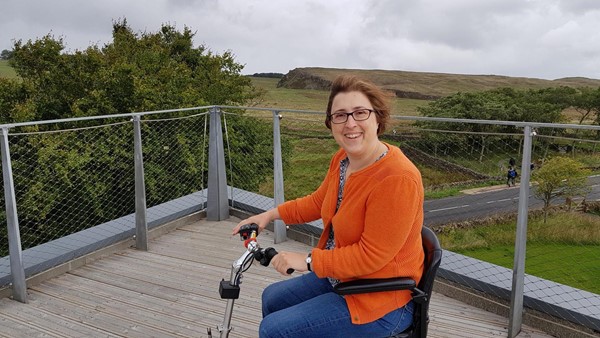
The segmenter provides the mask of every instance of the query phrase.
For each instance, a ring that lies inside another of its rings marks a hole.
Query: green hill
[[[600,87],[600,80],[578,77],[574,77],[551,80],[493,75],[469,75],[438,73],[400,71],[386,70],[368,70],[321,68],[296,68],[285,75],[278,83],[278,87],[294,89],[312,89],[327,90],[335,77],[341,74],[354,74],[369,79],[379,85],[396,93],[398,98],[427,99],[434,99],[459,92],[483,91],[501,87],[509,87],[519,89],[537,89],[562,86],[577,87]]]

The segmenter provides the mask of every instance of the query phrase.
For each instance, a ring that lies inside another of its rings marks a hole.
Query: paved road
[[[518,209],[519,187],[513,187],[499,186],[497,187],[487,188],[464,195],[434,200],[425,201],[425,225],[429,226],[433,225],[481,218],[497,214],[514,212],[516,213]],[[589,178],[589,185],[593,188],[586,198],[589,201],[593,201],[600,200],[600,177],[597,176]],[[543,205],[542,201],[534,197],[533,192],[534,187],[531,187],[529,199],[529,208],[541,208]],[[553,202],[556,204],[564,203],[564,199],[557,199]]]

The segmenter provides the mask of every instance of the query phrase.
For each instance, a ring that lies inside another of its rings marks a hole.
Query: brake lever
[[[256,223],[248,223],[250,224],[245,224],[241,226],[238,232],[242,241],[246,241],[252,237],[252,235],[253,231],[257,237],[258,233],[259,227]]]

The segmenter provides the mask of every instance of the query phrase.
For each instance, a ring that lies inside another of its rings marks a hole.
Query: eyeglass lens
[[[372,111],[373,110],[365,109],[361,109],[348,113],[341,113],[343,112],[331,114],[331,118],[332,122],[337,124],[341,123],[345,123],[351,114],[355,121],[362,121],[368,119]]]

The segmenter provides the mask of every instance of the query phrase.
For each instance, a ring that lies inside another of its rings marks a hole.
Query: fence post
[[[273,126],[274,168],[274,207],[276,207],[284,202],[284,189],[283,176],[282,159],[281,146],[280,123],[282,116],[279,111],[273,109]],[[285,224],[280,220],[274,220],[274,243],[277,244],[287,240]]]
[[[2,135],[1,150],[5,200],[6,216],[8,231],[9,250],[12,281],[13,298],[23,303],[27,303],[26,292],[26,284],[22,253],[21,241],[16,202],[13,177],[8,138],[8,128],[4,127],[2,130]]]
[[[136,247],[137,249],[147,251],[148,249],[148,230],[146,216],[146,197],[145,186],[144,169],[142,147],[140,115],[133,115],[134,139],[134,146],[135,190],[135,205]]]
[[[533,135],[531,126],[527,125],[524,129],[524,136],[523,153],[521,167],[521,174],[517,224],[515,245],[510,310],[508,337],[513,338],[517,336],[521,330],[522,323],[523,309],[524,277],[527,233],[528,211],[530,184],[530,170],[532,146],[532,137]]]
[[[226,171],[224,154],[223,137],[221,122],[221,112],[219,107],[213,107],[210,111],[209,149],[208,170],[207,216],[208,221],[219,221],[229,218],[229,209],[227,191]]]

